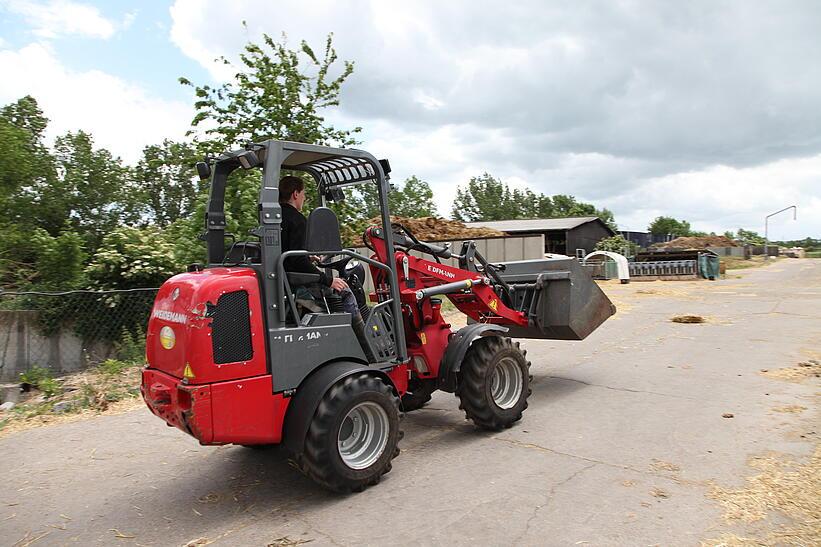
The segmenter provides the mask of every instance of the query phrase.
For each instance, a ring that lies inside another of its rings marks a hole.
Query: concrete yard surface
[[[791,521],[777,512],[755,522],[726,521],[723,507],[709,495],[714,487],[740,488],[756,471],[746,464],[750,456],[779,453],[803,462],[813,453],[819,435],[819,380],[789,381],[760,372],[792,367],[821,355],[821,260],[795,260],[730,274],[728,279],[714,282],[655,282],[603,285],[621,311],[583,342],[522,341],[532,362],[533,390],[523,421],[501,433],[478,432],[464,417],[453,394],[437,393],[427,407],[404,416],[402,451],[379,486],[346,497],[325,492],[290,467],[285,453],[277,449],[255,450],[236,446],[204,447],[143,409],[15,433],[0,440],[0,545],[296,545],[306,541],[313,545],[694,545],[730,534],[761,538]],[[702,315],[706,323],[674,324],[673,315]]]

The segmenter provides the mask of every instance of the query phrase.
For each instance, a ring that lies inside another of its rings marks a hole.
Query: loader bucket
[[[561,256],[543,259],[509,262],[504,263],[504,271],[499,274],[511,288],[509,305],[526,313],[529,320],[529,327],[510,326],[509,335],[513,337],[542,339],[583,340],[616,311],[615,307],[594,281],[588,271],[574,258]]]

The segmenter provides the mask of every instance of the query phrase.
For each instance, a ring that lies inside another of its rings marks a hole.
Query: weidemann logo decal
[[[186,324],[187,320],[186,315],[182,313],[165,310],[153,310],[152,317],[164,320],[170,322],[182,324]]]
[[[426,266],[429,272],[447,277],[452,279],[457,276],[453,273],[437,267],[429,265]]]

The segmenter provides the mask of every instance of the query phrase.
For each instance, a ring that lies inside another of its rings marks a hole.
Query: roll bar
[[[300,254],[300,251],[281,252],[281,232],[282,212],[279,203],[279,183],[281,169],[307,172],[316,180],[323,202],[325,191],[355,184],[372,183],[377,185],[382,224],[390,227],[390,213],[388,203],[388,164],[380,161],[364,150],[335,148],[287,141],[268,140],[261,143],[249,144],[246,148],[227,152],[216,158],[211,176],[211,185],[205,215],[207,258],[209,267],[221,265],[225,254],[225,232],[226,226],[224,197],[228,177],[237,168],[250,166],[263,168],[263,179],[258,200],[258,227],[251,232],[260,239],[261,259],[261,284],[266,301],[265,316],[268,332],[269,348],[273,341],[274,329],[286,327],[284,305],[288,298],[282,263],[283,254]],[[398,357],[404,362],[407,358],[404,331],[401,321],[400,297],[396,264],[392,260],[387,265],[347,250],[365,263],[388,271]],[[393,234],[386,229],[384,239],[388,256],[394,257],[395,250]],[[251,152],[259,162],[248,161],[254,159]]]

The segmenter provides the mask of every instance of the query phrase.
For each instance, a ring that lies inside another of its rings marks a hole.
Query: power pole
[[[793,209],[794,215],[794,220],[798,219],[797,218],[797,205],[793,205],[784,208],[769,215],[765,216],[765,237],[764,252],[765,260],[769,260],[768,247],[768,222],[769,218],[790,209]]]

